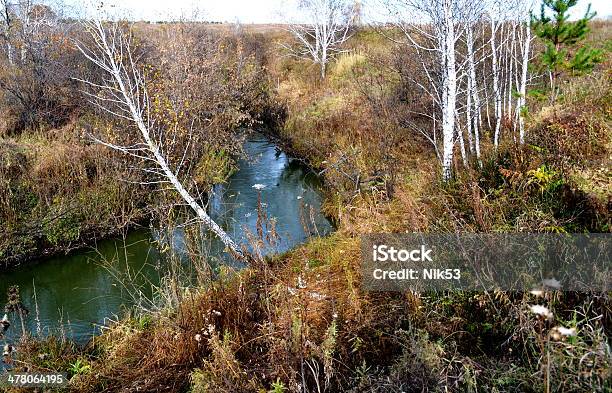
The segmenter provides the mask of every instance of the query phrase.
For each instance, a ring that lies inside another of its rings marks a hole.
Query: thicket
[[[2,70],[0,89],[3,99],[0,109],[6,113],[0,141],[0,260],[7,266],[29,258],[57,252],[66,252],[127,228],[156,218],[153,213],[158,204],[170,206],[177,196],[170,191],[153,198],[154,185],[144,185],[146,174],[138,170],[144,163],[127,159],[93,143],[93,136],[130,144],[134,134],[130,123],[114,118],[104,109],[89,102],[91,97],[79,80],[99,81],[104,75],[86,63],[73,45],[75,41],[87,44],[89,39],[80,26],[68,24],[61,32],[66,48],[56,45],[41,46],[31,53],[63,64],[59,76],[47,80],[48,74],[39,75],[30,62],[10,58],[6,52],[0,58],[8,66]],[[154,27],[147,24],[126,25],[121,28],[133,30],[139,66],[147,73],[155,120],[178,135],[186,135],[187,130],[196,129],[190,139],[175,137],[176,149],[189,143],[190,166],[194,167],[194,182],[189,186],[200,188],[202,198],[212,185],[223,181],[234,169],[234,160],[240,153],[245,127],[254,127],[264,119],[276,120],[279,115],[277,105],[271,100],[267,76],[263,68],[266,52],[265,41],[253,34],[214,31],[203,25],[172,24]],[[65,116],[54,116],[60,109],[45,111],[52,118],[40,118],[39,106],[26,106],[17,98],[23,94],[34,95],[43,102],[42,107],[50,108],[58,102],[69,102],[71,107],[62,106]],[[45,85],[54,82],[52,100],[26,89]],[[20,79],[25,71],[38,78],[30,83]],[[8,83],[15,83],[13,88],[6,87]],[[25,118],[29,121],[8,121]]]

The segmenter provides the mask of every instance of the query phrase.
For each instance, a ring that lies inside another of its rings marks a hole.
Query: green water
[[[86,250],[66,256],[55,257],[0,275],[0,294],[5,294],[9,285],[19,285],[23,302],[30,311],[26,321],[27,329],[35,334],[40,326],[43,334],[62,333],[76,341],[83,342],[99,332],[101,326],[115,319],[134,303],[129,291],[114,276],[127,272],[138,272],[137,285],[142,284],[146,295],[151,283],[156,285],[166,272],[165,261],[155,247],[155,235],[147,230],[129,232],[125,238],[107,240],[99,243],[95,250]],[[252,232],[256,232],[258,192],[268,216],[276,219],[280,241],[276,248],[267,252],[284,251],[304,241],[310,234],[305,233],[304,220],[311,227],[311,231],[323,235],[333,230],[330,224],[320,212],[322,198],[319,179],[314,174],[279,150],[261,135],[255,134],[245,144],[246,159],[239,160],[239,170],[227,184],[217,187],[209,202],[209,213],[239,242],[245,242],[245,228]],[[13,325],[9,331],[9,340],[21,331],[17,318],[12,316]],[[173,246],[180,251],[182,247],[182,232],[178,228],[175,232]],[[221,252],[222,246],[212,236],[209,241],[213,255]],[[265,186],[259,191],[252,186],[256,184]],[[108,260],[114,266],[108,270]]]

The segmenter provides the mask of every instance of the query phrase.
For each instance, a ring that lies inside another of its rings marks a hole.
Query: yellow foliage
[[[359,52],[354,53],[345,53],[338,57],[336,61],[332,70],[331,77],[334,79],[345,79],[350,77],[353,70],[357,66],[365,64],[367,59],[366,56]]]

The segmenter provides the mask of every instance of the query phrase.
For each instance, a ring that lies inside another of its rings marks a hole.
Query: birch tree
[[[15,49],[20,48],[19,57],[22,63],[25,62],[25,58],[28,52],[32,50],[47,38],[47,34],[40,34],[56,27],[59,23],[60,15],[56,14],[62,9],[62,4],[58,2],[54,4],[53,8],[48,4],[31,0],[18,0],[14,1],[6,0],[0,0],[0,36],[4,41],[9,62],[12,65],[15,59]]]
[[[496,20],[497,17],[495,13],[490,13],[490,41],[491,58],[492,90],[494,105],[495,123],[493,140],[495,148],[498,148],[501,130],[502,110],[503,110],[502,99],[502,94],[500,88],[500,71],[498,56],[499,58],[498,48],[496,41],[496,36],[501,23]]]
[[[95,142],[134,158],[145,166],[141,169],[148,178],[142,184],[166,185],[178,193],[186,205],[192,209],[200,221],[220,239],[231,253],[238,257],[243,257],[241,249],[234,241],[207,213],[205,209],[193,196],[185,185],[188,173],[185,167],[188,160],[188,147],[183,148],[182,154],[172,154],[177,135],[156,122],[152,115],[151,100],[147,88],[146,80],[138,66],[136,57],[132,49],[131,35],[122,31],[118,24],[105,25],[100,20],[84,24],[94,43],[89,46],[78,42],[77,47],[83,55],[103,72],[105,76],[101,81],[81,80],[93,91],[85,93],[94,105],[117,118],[129,122],[136,128],[137,142],[128,145],[124,145],[90,135]]]
[[[443,152],[443,160],[442,164],[443,172],[443,179],[446,181],[450,179],[451,173],[453,155],[455,132],[455,117],[457,93],[457,74],[455,52],[456,34],[456,19],[452,0],[443,0],[440,5],[442,9],[442,19],[439,28],[438,39],[444,43],[441,46],[442,51],[441,58],[443,65],[442,118]],[[464,148],[462,144],[462,152]]]
[[[483,73],[483,84],[490,80],[490,87],[485,85],[484,94],[490,99],[485,99],[484,108],[489,119],[489,106],[493,107],[494,117],[493,122],[488,123],[493,132],[493,144],[496,149],[501,141],[504,126],[513,132],[513,137],[516,141],[516,130],[518,125],[519,142],[523,144],[525,129],[524,120],[521,115],[526,103],[526,89],[529,82],[529,61],[531,57],[531,43],[532,39],[530,25],[527,21],[533,5],[531,0],[518,0],[508,3],[500,4],[499,0],[495,0],[487,4],[487,10],[486,17],[489,28],[487,32],[483,31],[483,40],[488,33],[488,51],[481,60],[487,63],[485,69],[490,69],[490,73]]]
[[[467,71],[466,113],[466,119],[468,134],[473,134],[470,145],[474,151],[478,160],[480,160],[481,153],[480,144],[480,131],[482,122],[480,97],[478,87],[478,81],[476,75],[476,59],[475,61],[476,51],[474,41],[474,37],[475,23],[470,23],[466,28],[466,45]]]
[[[11,39],[11,31],[13,24],[13,17],[12,4],[7,0],[0,0],[0,37],[2,38],[6,52],[7,59],[9,64],[13,66],[13,47]]]
[[[451,177],[455,146],[458,141],[464,163],[468,163],[462,130],[458,121],[461,111],[458,100],[461,89],[459,80],[465,72],[467,61],[458,56],[459,42],[466,33],[467,22],[480,6],[480,2],[472,2],[452,0],[391,0],[386,3],[390,12],[395,18],[395,24],[402,32],[405,39],[404,43],[412,47],[416,52],[418,61],[425,77],[426,83],[421,83],[415,78],[414,82],[431,98],[435,105],[434,112],[430,116],[434,127],[433,134],[429,139],[438,151],[437,133],[441,134],[442,144],[440,158],[442,169],[442,177],[446,182]]]
[[[350,29],[356,14],[354,10],[355,4],[346,0],[300,0],[299,7],[300,14],[303,20],[288,25],[288,29],[299,45],[282,45],[289,51],[290,55],[298,58],[307,59],[319,65],[321,79],[325,78],[327,66],[330,60],[341,51],[341,45],[350,38]]]
[[[532,39],[530,17],[533,7],[533,2],[529,1],[525,5],[519,12],[519,20],[521,23],[518,36],[520,52],[520,62],[521,66],[520,77],[520,81],[517,87],[518,94],[517,103],[517,118],[519,130],[519,140],[520,144],[524,144],[525,138],[524,110],[526,105],[526,97],[528,80],[529,64],[531,57],[531,43]]]
[[[451,175],[454,152],[457,145],[464,165],[468,165],[473,155],[480,163],[483,130],[490,129],[495,149],[500,144],[504,126],[512,131],[512,137],[520,141],[524,142],[525,126],[521,113],[526,103],[525,94],[529,79],[529,65],[531,46],[530,25],[524,22],[531,9],[531,0],[510,0],[502,5],[499,0],[467,1],[462,0],[387,0],[387,5],[391,14],[398,19],[394,22],[406,39],[403,43],[410,45],[416,53],[415,60],[422,70],[422,75],[411,78],[433,101],[434,109],[429,117],[434,131],[418,130],[433,144],[442,166],[443,178],[447,181]],[[393,40],[398,41],[388,29],[382,29]],[[488,119],[483,123],[483,113]]]
[[[18,1],[0,0],[0,92],[5,93],[2,104],[14,114],[13,131],[19,131],[26,128],[43,124],[57,126],[67,120],[69,108],[76,104],[63,93],[76,93],[75,82],[69,78],[70,57],[74,49],[70,43],[70,37],[74,32],[72,28],[73,24],[62,19],[60,3],[25,0]],[[49,4],[56,4],[56,8],[52,8]]]

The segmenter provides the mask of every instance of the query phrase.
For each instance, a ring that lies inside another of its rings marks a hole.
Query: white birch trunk
[[[485,107],[487,123],[487,127],[490,129],[492,128],[490,112],[490,107],[489,102],[490,102],[488,86],[488,77],[486,72],[483,72],[482,77],[483,75],[483,88],[485,103]],[[482,38],[486,37],[485,30],[485,23],[482,23]]]
[[[517,29],[516,38],[517,42],[516,46],[516,50],[513,55],[514,69],[514,91],[518,94],[520,94],[520,78],[521,70],[519,66],[519,57],[521,57],[523,52],[523,44],[522,25],[517,21]],[[514,103],[515,106],[513,114],[513,133],[515,141],[516,141],[518,133],[520,110],[520,97],[517,96]]]
[[[463,165],[468,168],[468,161],[467,152],[463,135],[463,131],[461,127],[457,127],[458,140],[460,148],[460,151],[462,159]]]
[[[7,55],[8,61],[10,65],[14,65],[14,54],[12,44],[11,46],[10,42],[7,42]]]
[[[326,68],[328,60],[327,55],[327,48],[325,47],[322,48],[321,62],[320,66],[321,74],[321,78],[322,80],[325,79],[326,73]]]
[[[525,133],[525,128],[524,119],[521,112],[526,104],[526,90],[528,71],[529,59],[530,53],[531,33],[530,29],[529,22],[527,22],[525,27],[526,35],[524,43],[522,57],[521,80],[519,92],[518,104],[519,118],[518,116],[519,124],[519,140],[522,145],[524,143]]]
[[[184,201],[192,208],[204,225],[210,229],[236,257],[243,257],[242,250],[220,226],[212,220],[205,210],[191,195],[183,185],[171,168],[155,140],[151,137],[151,133],[143,114],[149,110],[145,83],[133,62],[129,46],[121,37],[113,37],[109,40],[101,21],[96,21],[90,27],[90,31],[98,48],[102,53],[91,52],[77,45],[82,54],[102,69],[110,74],[114,83],[107,81],[105,85],[99,85],[86,81],[82,81],[88,84],[112,92],[113,96],[112,102],[118,104],[121,108],[120,112],[107,111],[120,117],[131,120],[137,126],[146,147],[137,149],[119,146],[97,140],[98,142],[115,149],[141,158],[135,151],[146,151],[150,156],[144,158],[153,162],[162,172],[150,170],[165,178],[179,194]],[[130,60],[129,68],[120,62],[122,61],[120,54],[126,54]],[[110,101],[97,97],[103,103]],[[139,103],[142,98],[144,103]],[[130,77],[134,78],[133,82]]]
[[[472,122],[473,124],[471,108],[472,104],[471,99],[471,80],[468,76],[467,81],[466,104],[466,129],[468,140],[469,149],[471,154],[473,154],[475,149],[474,144],[474,139],[472,133]]]
[[[476,70],[474,58],[474,44],[472,28],[468,26],[467,31],[467,36],[468,76],[468,91],[467,110],[468,116],[469,130],[472,130],[473,136],[474,150],[478,159],[480,159],[480,141],[479,134],[482,120],[480,99],[478,91],[476,74]],[[474,111],[473,116],[471,114],[470,103],[473,104]]]
[[[515,54],[516,50],[516,24],[513,20],[512,23],[511,43],[510,52],[508,56],[508,69],[509,69],[507,77],[507,109],[506,118],[511,120],[513,116],[513,111],[512,104],[514,100],[513,99],[512,95],[515,76],[515,62],[516,58]]]
[[[122,79],[120,71],[118,67],[114,67],[113,71],[113,75],[129,108],[132,118],[137,125],[139,130],[149,149],[153,154],[155,160],[166,177],[185,202],[191,207],[201,220],[226,246],[231,251],[236,255],[241,256],[242,252],[240,248],[222,228],[215,222],[210,217],[185,188],[171,169],[163,156],[160,152],[158,147],[152,140],[148,128],[130,95]],[[112,55],[109,51],[108,55]]]
[[[492,56],[492,75],[493,91],[495,106],[495,119],[494,142],[495,149],[499,144],[501,125],[502,99],[499,84],[499,72],[497,52],[496,43],[495,45],[496,26],[494,16],[491,16],[491,40],[490,40]]]
[[[442,114],[443,148],[443,178],[446,182],[451,178],[454,145],[455,127],[455,121],[457,81],[456,71],[454,22],[452,6],[452,0],[444,0],[444,25],[440,28],[444,29],[444,34],[443,55],[445,59],[445,65],[444,72],[446,81],[444,92]]]

